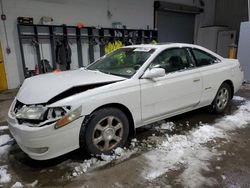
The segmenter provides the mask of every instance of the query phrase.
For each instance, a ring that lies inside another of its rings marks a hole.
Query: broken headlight
[[[42,120],[44,119],[44,115],[47,109],[48,108],[46,108],[42,106],[26,106],[24,105],[16,114],[16,118],[19,119],[36,120]]]
[[[19,123],[28,122],[26,123],[31,123],[30,126],[41,126],[45,123],[54,122],[56,121],[65,115],[65,114],[72,108],[68,106],[66,107],[56,107],[50,108],[40,105],[36,105],[28,106],[24,105],[15,113],[16,117],[19,121]]]
[[[62,117],[72,108],[68,106],[69,107],[56,107],[50,108],[48,109],[47,118],[48,120],[53,119],[57,119]]]
[[[82,111],[82,107],[81,106],[79,107],[74,110],[70,112],[66,115],[63,117],[58,121],[57,122],[55,126],[56,129],[64,126],[77,119],[81,116]]]

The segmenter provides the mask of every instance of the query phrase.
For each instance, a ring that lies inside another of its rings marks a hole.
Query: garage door
[[[157,24],[156,24],[158,31],[158,38],[159,42],[178,42],[189,43],[193,43],[194,29],[195,18],[195,14],[183,13],[174,12],[168,11],[157,11]]]

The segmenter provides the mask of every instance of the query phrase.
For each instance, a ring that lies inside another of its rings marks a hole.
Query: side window
[[[151,67],[157,67],[164,68],[167,74],[168,73],[189,68],[193,66],[190,62],[190,60],[185,49],[181,48],[175,48],[173,49],[168,49],[160,53],[153,61],[150,66]]]
[[[211,55],[207,54],[207,53],[197,49],[192,49],[192,51],[196,60],[196,66],[199,67],[213,64],[218,59],[216,58]]]

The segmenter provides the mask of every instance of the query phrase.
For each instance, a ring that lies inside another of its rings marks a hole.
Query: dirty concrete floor
[[[5,109],[8,109],[12,102],[17,92],[17,90],[15,89],[11,90],[3,91],[0,91],[0,126],[6,122],[6,118],[7,114],[8,111]]]
[[[185,168],[184,164],[181,168],[173,170],[173,168],[157,178],[150,180],[146,179],[141,175],[147,163],[144,155],[153,150],[155,148],[143,147],[139,147],[140,149],[131,156],[126,159],[106,164],[98,168],[90,170],[76,177],[72,177],[72,167],[83,162],[91,157],[78,150],[70,153],[61,157],[47,161],[34,161],[24,154],[16,144],[10,146],[10,150],[7,154],[6,159],[0,161],[0,166],[8,165],[8,173],[11,174],[11,181],[7,183],[0,183],[0,187],[10,187],[16,182],[20,182],[27,187],[118,187],[188,187],[181,183],[179,177]],[[206,161],[209,165],[209,170],[201,173],[205,178],[214,180],[213,184],[206,184],[197,187],[250,187],[250,124],[244,128],[233,130],[228,133],[230,137],[229,141],[219,140],[210,147],[216,147],[217,144],[221,146],[216,148],[221,155],[218,157],[212,158]],[[188,120],[189,126],[178,126],[172,131],[167,134],[171,135],[180,135],[185,134],[189,131],[199,126],[200,122],[212,124],[218,119],[235,112],[241,104],[239,101],[232,101],[224,115],[216,115],[208,112],[207,109],[201,109],[171,118],[167,121],[173,122],[177,125],[185,125]],[[158,131],[151,126],[138,129],[136,137],[139,143],[149,138],[152,134],[159,138],[163,137]],[[236,94],[250,100],[250,85],[244,87]],[[0,135],[9,134],[9,130],[2,130]],[[0,101],[1,111],[3,106],[4,101]],[[9,102],[5,104],[6,109]]]

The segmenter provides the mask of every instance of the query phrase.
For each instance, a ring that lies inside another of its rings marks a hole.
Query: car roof
[[[160,51],[168,48],[175,48],[175,47],[179,48],[183,47],[196,48],[206,52],[212,55],[221,60],[222,59],[224,58],[214,52],[201,46],[193,44],[181,43],[157,43],[155,44],[147,44],[133,45],[122,47],[125,48],[150,48],[155,49]]]
[[[203,47],[197,45],[184,43],[172,43],[168,42],[170,43],[160,43],[152,44],[148,44],[132,45],[124,47],[126,48],[132,48],[136,47],[134,48],[144,47],[148,48],[163,49],[171,47],[189,47],[194,48],[192,47],[201,48]]]

